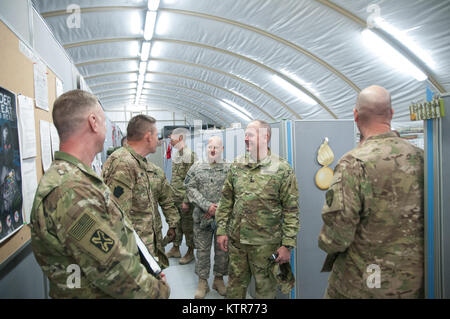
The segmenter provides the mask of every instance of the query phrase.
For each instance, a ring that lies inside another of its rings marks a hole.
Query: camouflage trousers
[[[217,242],[216,231],[209,226],[206,228],[200,228],[200,217],[194,210],[194,242],[196,250],[196,256],[195,273],[202,279],[208,279],[210,274],[211,256],[211,252],[212,240],[214,243],[214,263],[213,272],[214,276],[226,276],[228,273],[228,253],[221,250]]]
[[[183,238],[183,234],[185,235],[186,243],[187,247],[194,247],[193,221],[193,212],[192,205],[188,212],[184,213],[181,210],[181,204],[176,205],[180,216],[180,221],[176,230],[176,237],[174,241],[174,246],[180,246],[182,242]]]
[[[245,299],[252,274],[255,279],[256,287],[256,299],[275,299],[278,288],[278,283],[270,273],[272,268],[272,264],[269,258],[280,246],[279,244],[257,245],[247,245],[234,242],[230,239],[228,242],[229,260],[229,274],[227,292],[226,298],[231,299]]]

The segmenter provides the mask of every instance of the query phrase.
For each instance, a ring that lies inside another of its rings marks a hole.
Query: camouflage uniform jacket
[[[412,298],[423,297],[424,237],[423,182],[423,151],[397,136],[393,131],[368,138],[365,142],[342,157],[335,168],[335,174],[331,185],[326,194],[326,200],[322,213],[324,224],[319,237],[319,247],[330,254],[334,254],[336,258],[329,279],[329,289],[349,298]],[[381,288],[368,288],[367,281],[373,270],[367,270],[371,264],[379,266],[381,273]]]
[[[171,185],[173,190],[175,203],[178,207],[183,202],[188,202],[186,195],[186,190],[184,185],[184,181],[187,173],[190,168],[197,159],[197,157],[195,153],[191,151],[188,147],[184,147],[184,148],[175,153],[172,158],[172,174]]]
[[[239,243],[254,245],[273,244],[278,243],[282,245],[295,247],[297,234],[299,230],[299,213],[298,200],[299,196],[297,180],[292,168],[287,161],[273,154],[269,154],[266,158],[256,163],[250,162],[248,154],[235,160],[227,174],[218,208],[216,212],[217,235],[227,235],[234,241]]]
[[[184,184],[186,188],[187,200],[195,205],[194,214],[197,214],[201,216],[208,211],[211,204],[218,204],[221,197],[221,193],[227,173],[230,167],[230,164],[221,162],[221,163],[196,162],[189,170],[186,176]]]
[[[147,172],[150,179],[150,186],[153,198],[154,205],[153,210],[155,212],[153,222],[153,231],[155,235],[157,251],[160,252],[164,252],[164,248],[162,245],[163,240],[162,229],[162,221],[158,209],[158,204],[160,205],[166,221],[170,228],[176,228],[180,220],[180,216],[176,207],[173,201],[173,192],[171,187],[166,178],[162,169],[149,161],[147,161],[148,167]],[[165,254],[158,254],[158,256],[160,263],[165,268],[169,266],[169,262]]]
[[[56,152],[54,161],[39,183],[35,197],[31,215],[31,224],[32,246],[36,258],[50,282],[50,297],[55,298],[167,298],[170,290],[168,286],[148,273],[141,263],[131,223],[113,198],[109,189],[93,170],[74,157],[64,152]],[[78,265],[80,269],[80,288],[69,289],[67,283],[71,272],[67,269],[71,265]]]
[[[158,258],[158,254],[155,248],[155,239],[154,235],[155,216],[160,214],[155,209],[154,199],[151,190],[150,170],[147,159],[137,153],[128,145],[117,150],[112,154],[108,158],[104,165],[102,173],[104,181],[110,188],[118,203],[131,220],[135,229],[152,255]]]

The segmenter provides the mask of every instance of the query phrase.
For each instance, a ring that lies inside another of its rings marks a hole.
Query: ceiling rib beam
[[[355,90],[355,91],[360,92],[360,88],[342,73],[329,64],[325,61],[321,59],[307,50],[293,43],[275,35],[258,28],[242,23],[232,20],[212,15],[196,12],[185,10],[174,9],[164,8],[160,8],[159,11],[164,12],[162,11],[178,14],[191,16],[203,18],[228,24],[244,29],[254,32],[261,35],[272,39],[285,45],[290,47],[315,61],[323,66],[339,77]]]
[[[179,64],[196,68],[200,68],[229,77],[255,89],[274,100],[295,115],[299,119],[303,119],[300,115],[294,111],[286,104],[267,91],[256,85],[248,81],[233,74],[225,72],[221,70],[204,65],[189,62],[180,60],[169,59],[157,58],[151,58],[150,61],[155,61],[173,64]],[[126,58],[116,58],[118,59],[100,60],[95,60],[89,61],[84,63],[84,65],[89,64],[93,64],[109,62],[115,62],[122,61]],[[130,58],[126,60],[139,60],[139,58]],[[95,93],[98,94],[103,93],[101,92],[103,91]],[[80,64],[75,65],[80,67]],[[92,86],[89,87],[92,89]]]
[[[141,95],[145,98],[143,99],[145,102],[146,98],[144,97],[157,97],[161,99],[164,98],[165,103],[169,103],[174,100],[180,101],[185,104],[188,103],[194,107],[198,107],[199,105],[203,106],[203,110],[207,112],[217,118],[224,123],[230,124],[232,122],[224,120],[221,116],[215,114],[211,111],[212,109],[211,105],[191,96],[188,96],[190,99],[195,101],[193,102],[188,101],[177,98],[172,95],[164,95],[158,94],[160,95],[152,94],[143,94]],[[198,111],[194,108],[190,108],[193,110],[198,113],[204,115],[200,112],[202,111]],[[234,115],[230,115],[226,115],[231,118],[235,118],[235,116]],[[126,99],[132,102],[135,100],[133,99]],[[112,100],[109,102],[113,102],[116,100]],[[129,95],[133,97],[135,96],[133,95]],[[219,110],[219,114],[220,112],[222,110]]]
[[[412,61],[427,75],[428,79],[441,93],[445,93],[446,89],[436,80],[432,74],[432,71],[426,66],[424,62],[399,41],[384,31],[378,28],[371,28],[371,31],[375,33],[382,38],[397,50],[407,57],[411,61]],[[316,0],[316,1],[329,8],[339,13],[348,19],[354,22],[363,28],[367,28],[367,22],[363,20],[349,11],[334,3],[330,1],[326,0]]]
[[[215,123],[220,123],[222,120],[222,124],[228,124],[232,123],[230,122],[225,121],[216,115],[213,114],[208,116],[198,111],[194,110],[194,112],[198,113],[199,115],[203,116],[208,119]],[[182,111],[194,117],[198,115],[195,114],[190,112],[185,108],[177,103],[166,100],[161,103],[165,103],[165,104]],[[105,110],[105,112],[122,112],[120,113],[127,112],[137,112],[129,109],[125,109],[123,110]],[[124,101],[123,104],[127,101],[133,101],[133,99],[120,99],[117,101]],[[217,119],[215,120],[210,116],[216,117]],[[194,109],[190,109],[188,110],[192,110]]]

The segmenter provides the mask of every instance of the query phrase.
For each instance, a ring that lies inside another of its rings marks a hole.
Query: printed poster
[[[20,157],[19,136],[18,124],[16,106],[16,95],[0,86],[0,242],[5,240],[22,227],[24,223],[22,212],[22,185]]]

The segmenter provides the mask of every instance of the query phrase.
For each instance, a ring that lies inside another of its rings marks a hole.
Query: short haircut
[[[97,106],[99,103],[96,96],[86,91],[75,89],[67,92],[58,97],[54,103],[52,114],[54,124],[58,132],[60,140],[63,141],[67,140],[72,134],[79,130],[85,119],[86,113]]]
[[[190,134],[190,131],[185,128],[179,127],[174,129],[171,134],[173,136],[177,135],[177,136],[181,135],[183,136],[183,140],[186,141],[187,136],[191,135]]]
[[[123,136],[121,140],[121,146],[124,146],[124,143],[127,138],[127,136]]]
[[[271,137],[271,128],[270,124],[269,124],[263,120],[255,120],[250,123],[253,123],[255,122],[258,123],[259,127],[267,130],[267,132],[269,136],[269,141]]]
[[[141,114],[133,117],[129,122],[127,128],[127,141],[140,141],[148,131],[153,132],[154,126],[156,119],[150,116]]]

